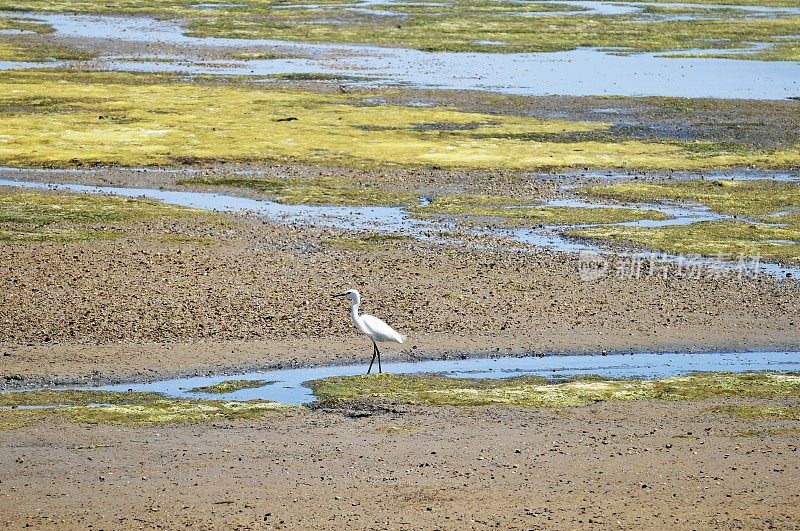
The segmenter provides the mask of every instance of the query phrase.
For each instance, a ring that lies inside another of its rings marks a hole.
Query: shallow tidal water
[[[734,352],[730,353],[648,353],[593,355],[556,355],[536,357],[516,357],[512,356],[406,362],[384,362],[383,367],[385,373],[404,374],[437,374],[450,377],[469,378],[505,378],[523,376],[542,376],[556,381],[578,376],[596,375],[611,378],[660,378],[683,375],[700,371],[750,372],[757,371],[787,372],[800,370],[800,352]],[[312,402],[315,398],[310,388],[304,385],[308,381],[334,376],[347,376],[365,374],[368,366],[370,349],[364,347],[364,362],[358,364],[325,366],[254,372],[235,375],[190,377],[143,383],[110,385],[97,387],[81,387],[80,389],[119,391],[161,392],[171,397],[205,399],[251,400],[260,399],[297,404]],[[191,392],[193,388],[212,385],[231,379],[271,381],[275,383],[225,394]],[[388,350],[382,354],[385,360],[391,360],[391,354]],[[372,370],[377,372],[377,363]]]
[[[0,13],[0,16],[22,16],[51,25],[56,36],[144,43],[234,48],[270,47],[285,53],[298,53],[308,57],[302,59],[234,60],[220,62],[158,61],[159,56],[143,54],[132,57],[106,57],[94,62],[92,68],[104,70],[167,72],[171,73],[264,76],[282,73],[312,73],[341,75],[344,79],[363,78],[346,83],[368,87],[394,85],[449,89],[483,90],[522,95],[559,95],[570,96],[593,95],[697,97],[737,99],[781,99],[800,96],[800,63],[785,61],[764,61],[705,58],[668,58],[652,53],[616,54],[614,50],[582,49],[548,53],[490,53],[428,52],[410,49],[338,44],[315,44],[259,39],[204,38],[188,35],[178,22],[139,17],[31,13]],[[67,65],[69,62],[52,62],[51,66]]]

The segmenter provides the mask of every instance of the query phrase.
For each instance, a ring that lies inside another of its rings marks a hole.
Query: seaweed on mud
[[[38,391],[12,391],[0,392],[0,406],[8,407],[29,406],[77,406],[93,404],[143,404],[165,398],[161,393],[146,393],[76,390],[54,390],[47,389]]]
[[[126,404],[102,406],[85,406],[62,409],[57,412],[70,421],[92,424],[121,424],[130,425],[153,424],[171,424],[194,423],[212,420],[258,419],[270,414],[291,410],[294,406],[268,401],[224,401],[159,400],[142,404]]]
[[[635,245],[679,255],[695,255],[725,259],[757,259],[778,262],[800,263],[800,226],[787,227],[731,221],[705,221],[692,224],[662,227],[629,227],[609,226],[591,227],[569,230],[567,234],[574,237],[599,239],[630,243]]]
[[[702,204],[719,213],[740,219],[707,221],[686,225],[659,227],[620,227],[610,226],[583,228],[570,231],[570,236],[622,241],[675,254],[690,254],[723,258],[756,257],[769,261],[800,263],[800,216],[796,213],[800,205],[800,186],[796,183],[782,183],[765,180],[741,181],[716,179],[683,181],[672,183],[627,183],[589,187],[577,190],[582,194],[625,202],[681,201]]]
[[[249,178],[230,177],[226,178],[190,178],[177,181],[179,185],[215,186],[252,189],[273,196],[276,201],[285,204],[310,204],[359,206],[368,205],[406,205],[415,203],[418,197],[409,192],[391,191],[372,185],[364,185],[345,178],[322,178],[306,180],[278,178]]]
[[[541,224],[560,225],[591,224],[646,220],[660,220],[668,218],[665,214],[657,211],[644,209],[604,207],[598,208],[571,207],[565,206],[544,206],[530,205],[531,201],[520,197],[481,195],[444,195],[434,197],[428,205],[412,207],[411,211],[418,216],[426,217],[432,214],[443,215],[455,215],[482,218],[496,218],[510,225],[537,225]]]
[[[611,167],[691,170],[749,165],[768,169],[800,165],[800,152],[791,145],[772,150],[740,149],[712,142],[668,140],[655,142],[636,139],[582,139],[578,136],[572,142],[545,140],[548,135],[558,136],[607,131],[611,126],[605,123],[459,111],[451,108],[390,105],[363,106],[344,94],[321,94],[307,91],[196,82],[187,84],[175,76],[55,71],[8,72],[0,83],[0,117],[3,121],[3,133],[0,137],[0,164],[19,166],[75,166],[97,164],[132,166],[200,164],[217,161],[276,161],[332,164],[337,166],[374,168],[388,165],[456,169],[529,170],[534,168]],[[379,193],[375,204],[392,204]],[[449,124],[445,127],[421,128],[420,124]]]
[[[668,200],[701,203],[722,214],[758,217],[795,207],[800,207],[800,184],[791,182],[777,182],[765,179],[761,180],[705,179],[683,181],[668,183],[625,183],[594,186],[577,189],[576,192],[586,195],[625,202],[651,202]]]
[[[753,397],[800,396],[800,375],[769,373],[698,373],[690,375],[652,380],[613,380],[593,378],[579,378],[561,383],[553,383],[540,378],[531,377],[491,380],[386,374],[382,375],[325,378],[310,383],[315,394],[321,401],[342,402],[381,400],[420,404],[474,406],[496,404],[501,405],[540,407],[576,406],[592,402],[614,400],[701,400],[718,397]]]
[[[368,44],[397,47],[408,47],[426,51],[535,52],[570,50],[580,47],[593,47],[635,51],[687,51],[712,47],[720,49],[739,49],[753,42],[779,42],[782,36],[800,34],[800,17],[790,13],[755,14],[730,12],[726,17],[719,17],[717,11],[693,8],[692,17],[676,17],[674,13],[652,8],[646,13],[608,16],[591,12],[585,8],[546,2],[531,3],[497,0],[459,0],[443,3],[411,3],[381,6],[382,11],[390,10],[399,16],[375,17],[368,6],[363,12],[353,12],[350,5],[339,5],[335,2],[294,2],[289,6],[266,2],[222,3],[214,9],[199,9],[189,0],[175,2],[134,0],[125,3],[76,0],[23,0],[19,2],[0,4],[0,10],[130,14],[155,16],[184,20],[190,34],[199,37],[263,38],[296,41]],[[770,6],[797,5],[792,0],[752,0],[746,4]],[[774,57],[792,60],[793,54],[778,47]],[[316,8],[318,4],[325,4],[325,9]]]
[[[155,201],[96,195],[71,194],[48,192],[7,192],[3,190],[0,194],[0,241],[46,242],[50,241],[63,242],[115,238],[122,232],[119,227],[131,223],[166,218],[189,216],[214,217],[204,211],[169,205]]]
[[[255,419],[277,412],[294,410],[294,406],[264,400],[240,401],[170,399],[159,393],[143,392],[125,392],[74,390],[44,390],[40,391],[24,391],[0,392],[0,429],[12,429],[26,426],[46,416],[52,416],[76,422],[95,424],[124,424],[131,425],[177,423],[192,423],[213,420]],[[45,409],[28,409],[29,406],[45,406]]]

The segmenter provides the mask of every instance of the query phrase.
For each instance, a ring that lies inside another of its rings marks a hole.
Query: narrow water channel
[[[506,378],[520,376],[541,376],[555,380],[591,375],[613,378],[659,378],[682,375],[700,371],[746,372],[761,371],[783,372],[800,371],[800,352],[734,352],[730,353],[649,353],[594,355],[559,355],[536,357],[505,357],[438,360],[414,362],[383,363],[384,372],[399,374],[437,374],[450,377],[475,378]],[[207,399],[253,400],[260,399],[299,404],[314,401],[314,396],[310,388],[304,385],[308,381],[334,376],[345,376],[365,374],[369,359],[365,354],[363,363],[254,372],[236,375],[191,377],[143,383],[124,384],[80,388],[93,390],[160,392],[172,397]],[[271,382],[261,387],[242,390],[222,395],[210,393],[192,392],[194,388],[212,385],[231,379],[260,380]],[[386,351],[385,358],[392,356]]]
[[[253,199],[214,193],[87,185],[68,183],[49,183],[0,178],[0,185],[47,190],[63,190],[81,193],[105,194],[125,197],[152,199],[175,205],[221,212],[237,212],[266,217],[281,223],[300,223],[346,230],[401,234],[420,239],[434,239],[453,228],[453,223],[432,219],[413,218],[403,207],[361,206],[287,205],[264,199]],[[478,227],[470,228],[471,234],[501,238],[554,251],[572,253],[589,252],[604,256],[618,255],[639,260],[686,264],[722,270],[737,270],[742,264],[710,258],[694,257],[690,260],[684,257],[649,251],[621,253],[594,242],[576,240],[563,235],[564,226],[544,226],[517,229]],[[618,223],[623,226],[655,227],[726,219],[720,215],[700,205],[656,204],[636,204],[624,208],[648,208],[667,214],[668,219]],[[761,262],[752,264],[753,269],[744,272],[749,275],[766,274],[779,278],[800,277],[800,267]],[[538,206],[566,206],[595,208],[607,206],[621,208],[618,204],[589,203],[576,199],[553,199]],[[12,172],[23,176],[27,170],[16,170]],[[429,198],[421,197],[420,202],[424,204]]]

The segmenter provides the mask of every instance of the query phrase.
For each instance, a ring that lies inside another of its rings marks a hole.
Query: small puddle
[[[766,371],[784,372],[800,370],[800,355],[792,352],[737,352],[733,353],[652,353],[593,355],[559,355],[536,357],[505,357],[384,363],[384,372],[399,374],[438,374],[450,377],[477,378],[506,378],[518,376],[543,376],[549,379],[558,380],[579,376],[595,375],[611,378],[660,378],[683,375],[699,371],[716,371],[739,372]],[[365,374],[369,358],[365,355],[365,363],[350,365],[311,367],[246,373],[236,375],[191,377],[143,383],[113,385],[94,387],[77,387],[86,390],[160,392],[172,397],[204,399],[252,400],[262,399],[295,404],[309,403],[315,400],[312,391],[303,384],[309,381],[334,376],[347,376]],[[245,380],[261,380],[275,382],[261,387],[242,390],[224,394],[191,392],[191,389],[220,383],[230,379]]]
[[[52,25],[57,36],[118,40],[133,42],[240,48],[269,47],[290,53],[314,56],[297,65],[304,73],[323,73],[368,79],[349,83],[367,87],[394,85],[467,90],[483,90],[524,95],[596,95],[782,99],[800,95],[800,62],[703,58],[666,58],[654,53],[617,54],[595,49],[578,49],[570,51],[546,53],[487,53],[427,52],[409,49],[337,44],[314,44],[261,39],[205,38],[189,36],[177,22],[138,17],[28,13],[0,13],[0,16],[23,16]],[[293,68],[293,63],[279,63],[282,59],[272,67],[259,62],[239,61],[232,66],[209,70],[199,67],[198,72],[226,75],[266,75]],[[137,70],[145,68],[130,61],[100,60],[94,62],[101,69]],[[176,71],[173,63],[149,65],[149,71]]]

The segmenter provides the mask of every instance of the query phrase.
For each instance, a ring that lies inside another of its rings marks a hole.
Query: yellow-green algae
[[[164,394],[156,393],[124,392],[77,390],[51,390],[47,389],[38,391],[10,391],[0,392],[0,406],[8,407],[23,406],[79,406],[93,404],[145,404],[164,398]]]
[[[417,404],[475,406],[491,404],[536,407],[574,406],[596,401],[657,399],[662,400],[701,400],[718,397],[763,397],[800,396],[800,375],[772,373],[699,373],[691,375],[652,380],[607,380],[600,378],[585,378],[562,383],[549,383],[544,378],[530,377],[493,380],[486,380],[432,376],[395,375],[390,374],[328,378],[309,382],[316,396],[322,400],[347,402],[378,399]]]
[[[743,13],[720,20],[642,20],[634,15],[607,16],[594,13],[580,14],[582,8],[550,2],[533,3],[502,0],[455,0],[443,3],[411,2],[376,8],[404,14],[404,18],[369,15],[370,5],[362,12],[350,11],[351,4],[330,0],[287,3],[268,0],[236,0],[216,3],[215,9],[198,9],[193,0],[182,0],[177,2],[134,0],[101,2],[88,0],[23,0],[0,3],[0,10],[16,10],[62,12],[145,14],[184,20],[190,34],[197,36],[260,38],[315,42],[361,43],[444,51],[527,52],[571,50],[580,47],[610,47],[641,51],[688,50],[710,48],[724,49],[745,47],[751,42],[779,42],[782,36],[800,34],[800,16],[780,14],[767,17]],[[746,5],[798,5],[795,0],[751,0]],[[571,11],[569,15],[559,15],[558,11]],[[709,18],[714,18],[714,11],[708,10]]]
[[[50,43],[36,43],[13,36],[6,38],[5,42],[0,42],[0,61],[15,61],[38,62],[52,59],[59,60],[85,60],[94,56],[88,52]],[[52,32],[52,28],[48,25],[11,17],[0,17],[0,31],[11,31],[30,32],[38,34],[46,34]]]
[[[47,192],[13,192],[8,189],[0,189],[0,241],[74,241],[115,237],[117,233],[105,227],[97,230],[93,225],[122,224],[163,218],[189,216],[211,216],[206,212],[201,210],[164,204],[156,201],[97,195],[88,195]]]
[[[605,207],[592,208],[561,206],[532,206],[522,198],[516,197],[481,195],[444,195],[434,197],[428,205],[414,207],[412,210],[416,215],[427,216],[431,214],[450,215],[463,215],[472,217],[497,218],[511,225],[543,224],[560,225],[608,223],[647,220],[659,220],[668,219],[666,215],[658,211],[642,209]]]
[[[757,217],[795,207],[800,208],[800,183],[788,182],[777,182],[765,179],[747,180],[713,179],[715,180],[692,180],[667,183],[625,183],[577,188],[577,193],[625,202],[650,202],[667,200],[678,201],[687,201],[704,204],[716,212],[723,214]]]
[[[220,394],[225,394],[245,389],[259,388],[274,383],[274,381],[260,380],[228,380],[212,385],[195,387],[191,389],[191,392],[209,393]]]
[[[604,239],[629,242],[641,246],[674,254],[686,254],[727,259],[759,257],[766,261],[800,263],[800,226],[783,227],[743,222],[720,221],[718,222],[708,221],[685,225],[652,228],[642,227],[616,227],[610,226],[592,227],[570,230],[568,234],[576,237]]]
[[[800,43],[796,42],[790,42],[786,43],[776,43],[765,49],[760,49],[747,53],[722,53],[718,52],[704,53],[671,53],[664,56],[668,58],[686,58],[705,59],[709,58],[724,59],[752,60],[769,61],[792,61],[796,62],[800,61]]]
[[[49,44],[47,45],[36,45],[28,43],[16,42],[12,43],[0,43],[0,61],[29,62],[40,62],[50,60],[86,60],[91,59],[94,55],[88,52],[77,50],[62,46]]]
[[[12,429],[25,426],[38,419],[51,415],[82,423],[132,424],[189,423],[220,419],[230,420],[259,418],[271,413],[295,409],[291,405],[261,400],[239,401],[170,399],[159,393],[74,390],[43,390],[39,391],[0,392],[0,429]],[[47,409],[25,409],[24,406],[47,406]]]
[[[286,204],[344,205],[348,206],[371,205],[408,205],[416,203],[418,199],[416,195],[406,192],[385,190],[373,184],[363,184],[350,179],[340,178],[293,179],[285,178],[260,178],[256,179],[235,177],[225,178],[194,178],[177,180],[178,185],[220,186],[253,189],[272,196],[275,201]]]
[[[104,406],[84,406],[58,410],[59,414],[71,421],[92,424],[124,424],[128,425],[194,423],[212,420],[256,419],[272,413],[295,409],[292,405],[266,401],[224,401],[159,400],[143,404],[124,404]]]
[[[44,411],[27,409],[7,410],[0,409],[0,431],[22,428],[30,425],[39,420],[45,413]]]
[[[10,30],[39,33],[39,34],[43,34],[52,32],[52,28],[48,25],[31,21],[16,17],[3,16],[5,17],[0,17],[0,30]]]
[[[708,181],[696,180],[666,184],[649,184],[631,183],[583,188],[580,193],[619,201],[646,202],[669,200],[701,203],[722,214],[755,218],[760,222],[736,221],[708,221],[685,225],[658,227],[630,227],[606,226],[577,229],[567,232],[571,236],[622,241],[674,254],[689,254],[725,258],[758,258],[768,261],[800,263],[800,214],[795,211],[800,205],[800,186],[796,183],[781,183],[763,180],[745,181],[720,180]]]
[[[306,91],[182,83],[172,77],[115,73],[73,73],[61,71],[5,72],[0,81],[0,164],[19,166],[74,166],[84,164],[109,164],[129,166],[179,164],[207,161],[296,161],[366,167],[386,165],[489,169],[520,169],[574,167],[632,167],[662,169],[686,169],[715,168],[746,165],[768,168],[800,165],[800,150],[788,148],[776,150],[732,150],[714,143],[695,141],[648,142],[639,140],[591,141],[529,141],[531,135],[565,135],[609,129],[609,124],[463,112],[444,107],[366,106],[343,94],[320,94]],[[427,124],[449,124],[445,127],[423,127]]]

